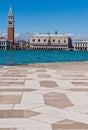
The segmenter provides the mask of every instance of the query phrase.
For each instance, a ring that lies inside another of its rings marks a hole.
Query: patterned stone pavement
[[[88,130],[88,63],[59,63],[55,64],[46,64],[17,66],[1,66],[0,69],[0,130]]]

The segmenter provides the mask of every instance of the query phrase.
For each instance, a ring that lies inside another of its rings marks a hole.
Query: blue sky
[[[15,18],[15,32],[18,33],[24,33],[28,32],[35,33],[33,32],[44,33],[49,32],[54,33],[56,29],[60,34],[69,34],[67,33],[76,34],[88,34],[88,0],[2,0],[2,1],[0,0],[0,31],[5,30],[6,32],[7,28],[7,17],[9,9],[10,4],[12,4]]]

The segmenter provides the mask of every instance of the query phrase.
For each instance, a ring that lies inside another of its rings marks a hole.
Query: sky
[[[83,36],[88,36],[88,0],[0,0],[0,32],[4,32],[3,33],[7,31],[7,19],[10,5],[12,5],[13,9],[14,16],[15,20],[15,32],[18,36],[18,34],[39,33],[48,33],[46,32],[54,33],[56,30],[60,34],[79,35],[78,36],[82,35]]]

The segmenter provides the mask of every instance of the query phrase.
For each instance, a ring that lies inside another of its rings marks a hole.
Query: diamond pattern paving
[[[5,110],[1,110],[0,113],[0,118],[28,118],[32,116],[38,115],[39,113],[27,110],[7,110],[9,111]]]
[[[0,96],[0,104],[20,104],[21,100],[21,96],[15,95],[17,96],[9,95],[2,95],[4,96]]]
[[[47,93],[49,94],[44,94],[44,96],[45,104],[51,106],[59,108],[63,108],[67,107],[72,106],[72,104],[70,100],[69,100],[65,94],[59,93]]]
[[[72,82],[72,84],[74,84],[76,86],[88,86],[88,82]]]
[[[72,88],[74,89],[69,89],[69,90],[77,92],[77,91],[80,92],[88,92],[88,88]]]
[[[43,87],[51,88],[56,87],[57,87],[57,86],[56,82],[52,81],[40,81],[40,85]]]
[[[0,69],[0,130],[88,130],[88,63],[83,63],[78,62],[80,63],[59,63],[43,64],[16,66],[1,66]]]
[[[65,121],[61,121],[56,123],[52,125],[53,130],[59,130],[57,129],[66,130],[70,130],[74,129],[72,130],[76,129],[77,130],[77,129],[81,130],[86,129],[87,130],[88,129],[88,125],[85,125],[85,124],[74,121],[70,120],[63,120]]]

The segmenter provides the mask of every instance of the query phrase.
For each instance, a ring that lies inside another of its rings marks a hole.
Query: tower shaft
[[[11,6],[9,11],[8,18],[8,40],[12,42],[12,49],[14,46],[14,17],[12,11],[12,6]]]

